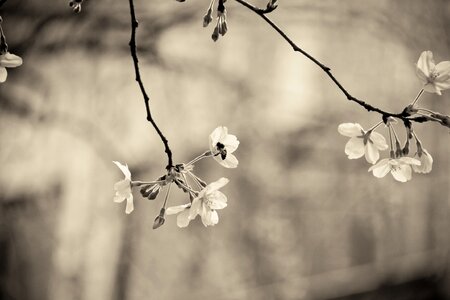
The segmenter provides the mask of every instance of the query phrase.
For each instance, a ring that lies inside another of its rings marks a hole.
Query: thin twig
[[[402,112],[398,113],[389,112],[373,106],[367,103],[362,100],[356,98],[350,94],[336,78],[331,72],[331,68],[328,67],[319,61],[311,55],[302,49],[295,43],[270,19],[265,15],[269,12],[267,10],[259,8],[243,0],[234,0],[237,2],[257,14],[277,32],[293,49],[295,52],[299,52],[305,56],[325,72],[328,76],[346,97],[350,101],[355,102],[370,112],[371,111],[376,112],[382,115],[384,121],[389,117],[394,117],[402,120],[406,124],[411,121],[415,121],[417,120],[411,117],[410,111],[407,106]],[[448,125],[443,122],[439,122],[442,125],[450,128]],[[433,120],[427,120],[430,121],[435,121]],[[422,119],[419,120],[423,121]]]
[[[173,167],[172,152],[169,146],[168,141],[159,128],[153,118],[151,114],[149,102],[149,97],[146,91],[140,75],[137,52],[136,41],[136,30],[138,26],[138,22],[135,15],[134,3],[133,0],[129,0],[130,11],[131,21],[131,36],[129,44],[130,50],[134,65],[135,73],[135,80],[137,81],[144,99],[145,106],[147,115],[147,119],[152,125],[156,131],[163,143],[165,148],[165,152],[168,158],[168,163],[166,167],[167,171]]]

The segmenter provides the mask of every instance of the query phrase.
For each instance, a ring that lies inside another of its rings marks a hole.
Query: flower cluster
[[[217,210],[227,207],[227,198],[219,189],[226,185],[230,181],[226,178],[221,178],[213,183],[208,184],[193,172],[194,164],[204,158],[211,157],[221,165],[227,168],[236,168],[239,162],[232,153],[238,148],[239,144],[237,137],[228,133],[227,127],[219,126],[209,135],[209,149],[189,162],[176,165],[168,169],[167,173],[152,182],[133,181],[128,166],[115,161],[114,162],[124,174],[125,178],[114,185],[115,192],[114,201],[119,202],[127,201],[125,213],[129,214],[134,210],[132,188],[139,187],[141,195],[150,200],[156,199],[161,190],[165,188],[167,189],[163,204],[159,214],[155,219],[153,227],[155,229],[163,225],[165,221],[165,216],[177,214],[177,225],[180,227],[185,227],[200,214],[203,226],[212,226],[218,223],[219,219]],[[189,203],[177,206],[167,207],[171,185],[174,184],[185,193],[189,195]]]
[[[226,0],[218,0],[217,9],[217,13],[216,17],[217,21],[215,26],[211,37],[213,41],[217,41],[220,36],[224,36],[228,31],[227,18],[227,11],[225,5]],[[216,0],[210,0],[209,6],[203,18],[203,27],[207,27],[213,20],[213,16],[214,8]],[[278,0],[268,0],[267,6],[265,9],[261,9],[255,8],[257,10],[265,12],[263,13],[268,13],[274,11],[278,6]],[[185,2],[185,0],[175,0],[181,2]]]
[[[212,38],[216,42],[220,36],[221,35],[225,35],[228,29],[227,24],[227,11],[224,5],[225,1],[227,0],[218,0],[217,13],[217,22],[215,27],[213,31]],[[203,18],[203,27],[207,27],[212,21],[213,19],[212,14],[213,16],[213,9],[215,2],[215,0],[211,0],[210,4],[206,13]]]
[[[431,155],[423,147],[421,142],[415,133],[411,128],[407,128],[407,136],[403,148],[393,125],[396,121],[390,118],[385,122],[389,133],[389,147],[384,136],[374,131],[383,122],[380,122],[367,131],[362,128],[360,124],[354,123],[344,123],[339,125],[338,129],[339,133],[350,138],[345,147],[345,152],[349,159],[356,159],[365,156],[366,160],[372,165],[369,169],[376,178],[383,178],[386,174],[391,173],[395,180],[402,182],[409,181],[412,177],[412,171],[419,173],[427,173],[431,172],[433,160]],[[410,139],[413,138],[416,140],[416,152],[415,157],[406,157],[409,153]],[[379,160],[380,156],[379,151],[387,150],[390,146],[390,157]]]
[[[402,182],[409,181],[412,177],[412,172],[421,173],[429,173],[432,169],[433,159],[431,155],[423,146],[417,135],[414,131],[411,122],[403,120],[403,123],[406,130],[406,138],[403,147],[393,125],[397,123],[393,117],[389,117],[375,125],[366,132],[358,123],[344,123],[339,125],[338,129],[339,133],[350,138],[345,147],[345,152],[349,159],[355,159],[364,156],[368,162],[373,165],[369,169],[376,178],[383,178],[386,174],[391,173],[395,180]],[[421,54],[416,66],[416,74],[424,85],[417,96],[403,112],[404,115],[411,118],[419,116],[427,118],[433,118],[434,112],[424,108],[417,107],[416,105],[421,95],[425,91],[441,95],[441,90],[450,89],[450,61],[441,62],[436,65],[431,51],[425,51]],[[389,147],[384,136],[374,131],[383,121],[387,128],[389,136]],[[408,157],[411,139],[416,141],[416,151],[414,157]],[[379,160],[380,156],[379,151],[387,150],[390,147],[390,157]]]

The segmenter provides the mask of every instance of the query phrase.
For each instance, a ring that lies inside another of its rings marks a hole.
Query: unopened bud
[[[152,228],[155,229],[156,229],[160,227],[164,224],[165,220],[165,218],[163,216],[159,215],[155,218]]]
[[[203,18],[203,27],[207,27],[212,20],[213,20],[212,15],[212,8],[209,8],[207,12]]]

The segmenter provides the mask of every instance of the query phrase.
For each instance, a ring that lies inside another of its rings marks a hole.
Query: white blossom
[[[134,210],[133,195],[131,189],[131,173],[129,170],[127,165],[122,165],[120,162],[114,161],[112,162],[122,171],[125,176],[124,180],[119,181],[114,185],[114,189],[116,193],[114,197],[114,202],[120,203],[127,200],[125,213],[130,214]]]
[[[450,88],[450,61],[445,61],[441,62],[436,65],[434,61],[432,51],[424,51],[420,56],[416,66],[416,73],[417,75],[424,85],[424,90],[428,92],[436,93],[441,96],[441,91],[445,90]]]
[[[374,176],[378,178],[382,178],[388,173],[390,172],[394,178],[396,180],[400,182],[406,182],[412,179],[412,171],[411,166],[418,166],[422,163],[420,161],[414,158],[408,157],[401,157],[399,158],[388,158],[380,160],[378,163],[370,167],[368,171],[372,171]]]
[[[210,150],[214,158],[218,163],[227,168],[236,168],[238,164],[238,160],[232,153],[237,149],[239,145],[239,141],[235,135],[228,134],[228,130],[227,127],[219,126],[210,134],[209,140],[209,144]]]
[[[384,137],[380,134],[376,132],[372,131],[365,132],[359,123],[344,123],[339,125],[338,129],[339,133],[350,138],[345,147],[345,152],[349,159],[356,159],[364,156],[368,162],[372,164],[376,163],[379,158],[379,150],[386,150],[388,146]]]

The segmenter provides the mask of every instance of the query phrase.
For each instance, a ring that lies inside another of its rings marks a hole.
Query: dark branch
[[[325,72],[349,101],[355,102],[370,112],[371,111],[381,114],[385,121],[388,117],[392,117],[400,119],[404,122],[414,121],[415,122],[426,122],[421,118],[410,118],[411,114],[406,107],[402,112],[398,113],[389,112],[373,106],[361,100],[356,98],[349,93],[330,71],[332,70],[302,49],[295,43],[270,19],[266,15],[269,11],[257,7],[243,0],[235,0],[235,1],[259,15],[262,19],[272,27],[293,49],[295,52],[299,52],[305,56]],[[442,125],[450,128],[450,125],[445,121],[434,118],[429,118],[425,121],[432,121],[440,123]]]
[[[151,114],[149,102],[149,97],[146,91],[140,75],[137,52],[136,41],[136,30],[138,26],[138,22],[135,15],[134,5],[133,0],[129,0],[130,11],[131,21],[131,38],[129,44],[130,50],[134,65],[135,73],[135,80],[137,81],[144,99],[145,107],[146,109],[147,119],[152,125],[156,131],[164,145],[166,154],[168,158],[168,163],[166,167],[167,171],[173,167],[172,152],[169,146],[168,141],[159,128],[153,118]]]

